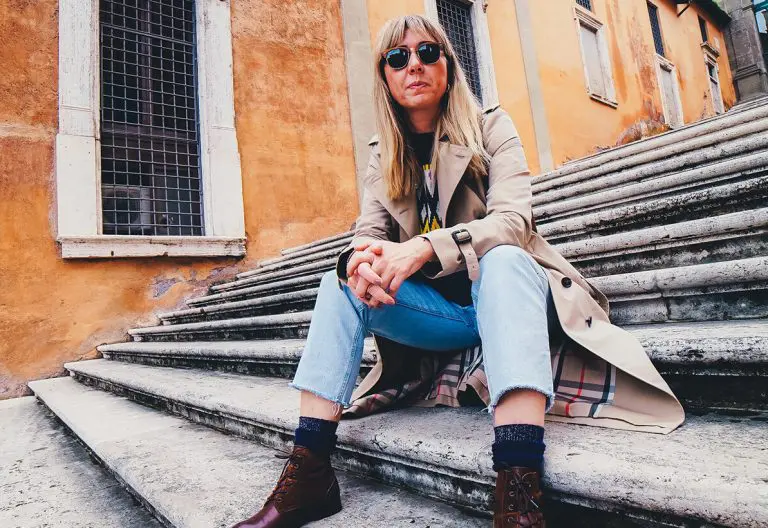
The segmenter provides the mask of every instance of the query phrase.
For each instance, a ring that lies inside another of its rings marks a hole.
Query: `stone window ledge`
[[[241,238],[206,236],[141,236],[99,235],[95,236],[67,236],[58,238],[62,251],[62,259],[86,258],[153,257],[161,256],[176,257],[241,257],[245,255],[245,238]]]

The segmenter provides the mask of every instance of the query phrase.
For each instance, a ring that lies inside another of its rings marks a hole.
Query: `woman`
[[[487,393],[474,385],[493,417],[495,439],[491,453],[497,474],[493,526],[545,527],[539,484],[544,450],[544,414],[551,410],[554,419],[619,428],[669,432],[683,421],[682,408],[633,336],[608,323],[608,300],[538,235],[532,218],[530,177],[520,141],[509,115],[496,104],[481,112],[443,29],[423,16],[407,16],[389,20],[380,32],[375,49],[375,107],[379,134],[373,138],[361,209],[352,243],[340,254],[337,270],[323,276],[304,352],[291,386],[301,390],[300,417],[294,448],[278,482],[261,511],[235,527],[296,527],[341,511],[339,487],[329,460],[343,407],[350,408],[367,332],[374,334],[379,354],[377,365],[359,387],[353,399],[362,401],[401,372],[413,372],[405,360],[419,349],[436,357],[482,344],[482,373],[487,379]],[[411,352],[398,354],[398,346]]]

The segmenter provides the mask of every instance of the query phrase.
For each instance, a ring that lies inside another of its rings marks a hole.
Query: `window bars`
[[[592,9],[591,0],[576,0],[576,3],[582,7],[586,9],[591,11]]]
[[[657,6],[651,3],[647,3],[649,16],[656,53],[661,56],[665,56],[665,53],[660,24]]]
[[[471,6],[464,3],[459,0],[437,0],[436,4],[439,22],[443,26],[454,49],[471,90],[480,102],[482,102],[479,71],[472,23]]]
[[[122,235],[203,235],[196,76],[195,16],[193,0],[100,0],[101,88],[101,173],[103,234]]]

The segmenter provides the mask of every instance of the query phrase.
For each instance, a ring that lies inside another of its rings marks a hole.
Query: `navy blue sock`
[[[508,424],[494,427],[495,441],[492,446],[493,458],[493,467],[495,471],[506,468],[518,466],[532,468],[540,472],[542,464],[545,445],[543,441],[544,433],[544,428],[539,426],[527,424]]]
[[[299,420],[299,425],[295,432],[295,437],[294,444],[305,447],[314,453],[320,456],[328,456],[336,445],[337,438],[335,434],[338,424],[337,422],[315,418],[302,416]]]

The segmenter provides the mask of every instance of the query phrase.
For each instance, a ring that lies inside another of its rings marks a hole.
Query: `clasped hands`
[[[399,288],[405,280],[422,267],[435,254],[430,242],[424,238],[415,237],[403,243],[379,240],[362,242],[354,246],[355,251],[349,259],[347,265],[347,285],[356,297],[371,308],[377,307],[382,303],[391,305],[395,304],[395,297]]]

